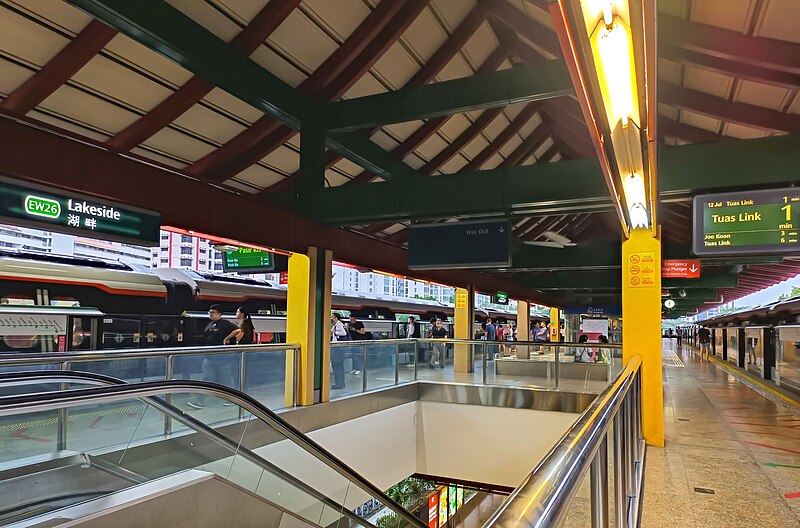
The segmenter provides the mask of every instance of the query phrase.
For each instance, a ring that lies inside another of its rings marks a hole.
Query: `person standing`
[[[418,337],[415,323],[415,319],[413,316],[409,316],[407,322],[405,329],[405,339],[413,339]]]
[[[331,347],[331,365],[334,377],[334,383],[330,389],[345,389],[345,383],[344,360],[345,349],[342,347]],[[332,343],[344,341],[349,341],[350,337],[341,320],[341,315],[334,312],[331,316],[331,339]]]
[[[202,340],[206,346],[222,346],[233,340],[240,330],[235,324],[223,318],[221,305],[215,304],[209,308],[208,314],[210,321],[205,328]],[[233,387],[234,383],[231,367],[232,358],[225,354],[215,354],[204,357],[201,367],[203,381],[211,382]],[[204,409],[205,395],[199,393],[194,399],[190,399],[186,402],[189,407],[196,409]]]
[[[711,333],[709,329],[705,327],[701,327],[698,333],[700,344],[701,358],[701,362],[709,361],[709,356],[711,337]]]
[[[240,321],[238,330],[234,337],[236,344],[240,345],[253,344],[255,341],[255,331],[251,316],[243,307],[239,307],[236,312],[236,318]]]
[[[349,319],[349,323],[347,327],[351,341],[360,341],[369,339],[369,335],[367,335],[363,322],[358,321],[355,315],[351,315]],[[354,375],[360,375],[363,368],[363,363],[364,359],[362,354],[363,350],[362,347],[355,347],[352,356],[353,369],[350,373]]]
[[[430,360],[430,364],[431,368],[435,368],[437,366],[444,369],[444,358],[445,344],[441,343],[434,343]],[[448,337],[447,329],[442,324],[441,319],[437,319],[431,333],[433,339],[444,339]]]
[[[679,326],[676,330],[676,336],[677,346],[680,347],[682,343],[682,330]]]

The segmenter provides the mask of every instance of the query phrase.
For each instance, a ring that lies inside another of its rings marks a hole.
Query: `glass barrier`
[[[275,415],[243,393],[223,390],[205,383],[175,380],[64,391],[56,388],[60,383],[49,383],[54,392],[17,394],[0,398],[0,419],[19,422],[23,419],[35,424],[37,437],[26,435],[28,450],[13,449],[13,458],[0,461],[17,460],[25,456],[62,457],[64,452],[57,439],[61,433],[56,425],[58,415],[68,414],[66,449],[83,457],[87,468],[94,466],[113,469],[114,474],[134,476],[124,487],[193,469],[211,472],[318,526],[372,526],[353,512],[358,506],[375,499],[393,511],[406,527],[424,528],[423,524],[366,481],[321,448],[290,428]],[[68,506],[98,496],[95,489],[83,494],[78,493],[58,507]],[[165,418],[178,423],[170,435],[164,436]],[[183,402],[203,401],[203,408],[184,410]],[[30,489],[30,498],[36,499],[36,489]],[[388,528],[401,528],[399,523]]]
[[[458,383],[529,387],[537,387],[598,392],[622,369],[621,345],[598,343],[565,343],[436,339],[392,339],[340,342],[331,344],[330,386],[332,399],[415,381],[454,382]]]

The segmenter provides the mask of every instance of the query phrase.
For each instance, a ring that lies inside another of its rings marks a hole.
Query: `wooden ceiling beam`
[[[144,115],[107,141],[108,146],[117,151],[126,152],[142,143],[173,122],[201,100],[215,88],[213,84],[198,76],[194,76]],[[253,53],[292,12],[300,4],[300,0],[273,0],[268,3],[230,43],[247,55]]]
[[[94,19],[36,73],[8,95],[0,104],[0,108],[14,114],[24,115],[31,111],[64,84],[102,50],[109,41],[117,34],[116,30],[97,20]]]

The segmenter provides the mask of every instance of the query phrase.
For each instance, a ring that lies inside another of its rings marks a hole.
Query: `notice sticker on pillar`
[[[466,293],[457,293],[456,296],[456,308],[467,308],[468,306],[468,297]]]
[[[625,267],[626,273],[625,281],[628,286],[635,288],[653,288],[656,284],[656,266],[661,264],[656,262],[655,256],[655,252],[643,252],[639,253],[632,253]]]

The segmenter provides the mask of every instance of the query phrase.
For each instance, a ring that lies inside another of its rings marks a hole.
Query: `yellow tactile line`
[[[800,408],[800,403],[790,398],[750,376],[728,365],[709,353],[708,359],[723,367],[735,375],[746,379],[773,394],[799,408]],[[700,352],[697,348],[692,345],[684,345],[694,350]]]

